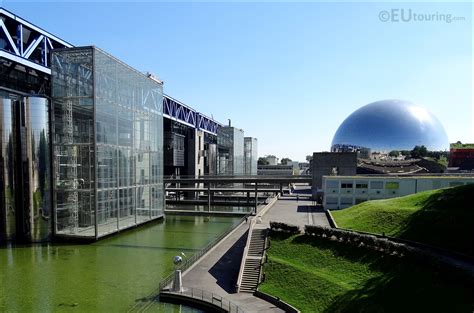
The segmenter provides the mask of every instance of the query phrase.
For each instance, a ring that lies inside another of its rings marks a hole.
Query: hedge
[[[301,232],[299,226],[288,224],[280,222],[272,222],[271,220],[270,224],[270,228],[272,231],[289,233],[290,234],[298,234]]]

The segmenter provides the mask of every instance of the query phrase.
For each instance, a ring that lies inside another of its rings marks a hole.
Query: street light
[[[182,292],[183,287],[182,286],[182,275],[181,270],[177,269],[179,265],[183,262],[183,258],[180,256],[178,255],[173,257],[173,262],[175,266],[175,272],[173,284],[172,289],[172,291],[177,292]]]

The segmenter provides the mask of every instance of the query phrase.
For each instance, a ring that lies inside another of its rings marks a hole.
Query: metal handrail
[[[230,228],[226,231],[217,237],[203,248],[194,254],[189,258],[185,259],[185,261],[175,268],[177,269],[184,271],[190,267],[199,259],[213,247],[223,239],[231,232],[241,224],[246,217],[248,218],[248,214],[240,219],[238,223],[235,224],[235,226]],[[174,272],[173,272],[163,278],[160,282],[157,289],[156,289],[146,297],[142,300],[154,300],[165,287],[171,284],[174,278]],[[142,311],[151,305],[150,302],[144,301],[145,302],[138,303],[131,308],[128,312]],[[244,312],[242,311],[235,311],[228,311],[231,312]]]
[[[241,218],[239,222],[233,227],[232,227],[217,237],[203,248],[194,254],[189,258],[188,258],[175,269],[180,270],[183,272],[186,270],[206,253],[238,226],[240,225],[247,216]],[[158,292],[162,290],[173,281],[174,277],[174,273],[171,273],[162,279],[159,284]]]
[[[241,261],[238,277],[236,285],[237,293],[240,292],[241,283],[242,283],[244,269],[245,267],[245,263],[248,253],[249,247],[250,247],[252,232],[253,232],[253,228],[256,222],[256,218],[252,218],[250,222],[246,244]]]
[[[226,311],[230,313],[242,313],[246,312],[237,305],[229,300],[211,292],[196,288],[186,288],[181,291],[166,291],[167,294],[179,295],[181,296],[199,300],[205,302],[209,303]]]

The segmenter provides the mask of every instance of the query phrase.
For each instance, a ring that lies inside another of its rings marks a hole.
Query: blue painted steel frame
[[[217,129],[223,125],[205,115],[198,112],[190,107],[179,101],[167,95],[164,95],[163,102],[163,115],[168,118],[179,122],[186,125],[209,133],[217,136]]]
[[[2,57],[34,69],[38,70],[47,74],[51,74],[48,61],[51,50],[58,48],[72,47],[72,45],[63,40],[32,24],[8,11],[0,7],[0,38],[6,42],[4,49],[0,49],[0,57]],[[41,54],[41,59],[39,60],[33,57],[35,51]],[[25,32],[28,37],[26,41],[24,40]]]

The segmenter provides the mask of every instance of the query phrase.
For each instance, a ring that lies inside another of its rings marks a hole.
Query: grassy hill
[[[280,298],[304,312],[463,312],[471,312],[474,307],[474,301],[472,297],[472,283],[466,281],[462,274],[443,274],[433,270],[426,266],[408,262],[403,259],[380,254],[376,252],[345,245],[341,243],[324,241],[319,238],[299,235],[287,238],[271,238],[271,246],[268,252],[268,262],[264,265],[265,281],[258,289]]]
[[[384,232],[387,235],[416,241],[456,251],[473,256],[474,252],[474,184],[456,187],[429,191],[398,198],[368,201],[352,207],[332,213],[339,227],[380,234]]]

